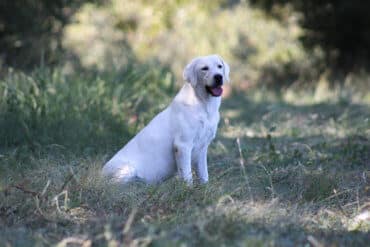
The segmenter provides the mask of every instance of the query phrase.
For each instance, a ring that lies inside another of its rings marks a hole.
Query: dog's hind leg
[[[103,175],[109,178],[113,181],[119,183],[125,183],[130,182],[136,180],[137,176],[136,171],[130,164],[125,164],[118,166],[109,163],[104,166],[103,171]]]
[[[192,185],[193,181],[191,167],[191,150],[188,145],[183,145],[183,143],[179,142],[174,144],[174,150],[176,163],[179,175],[188,185]]]

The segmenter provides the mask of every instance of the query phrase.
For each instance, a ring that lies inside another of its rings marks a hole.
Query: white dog
[[[117,182],[128,182],[137,178],[151,184],[160,182],[177,173],[187,184],[192,184],[192,168],[193,166],[201,183],[208,183],[207,152],[208,146],[215,136],[219,120],[219,108],[221,101],[222,85],[229,80],[229,67],[217,54],[193,59],[185,68],[183,74],[184,80],[188,82],[183,86],[170,105],[160,113],[116,154],[103,166],[103,174],[111,177]]]

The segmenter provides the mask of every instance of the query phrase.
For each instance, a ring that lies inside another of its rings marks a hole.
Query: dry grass
[[[0,242],[6,246],[42,246],[46,245],[69,246],[119,246],[123,245],[138,246],[210,246],[230,245],[247,246],[295,246],[299,245],[326,246],[365,246],[370,239],[369,198],[370,174],[369,165],[370,159],[369,104],[365,101],[358,103],[340,103],[326,102],[295,105],[283,100],[261,100],[257,92],[247,94],[238,93],[225,100],[222,109],[223,117],[218,136],[212,145],[209,156],[210,182],[205,186],[196,186],[189,188],[175,178],[157,186],[148,186],[138,183],[120,187],[108,184],[99,177],[101,166],[110,154],[98,149],[88,152],[82,152],[56,145],[43,146],[35,151],[26,146],[2,149],[0,159],[1,168],[0,233]]]

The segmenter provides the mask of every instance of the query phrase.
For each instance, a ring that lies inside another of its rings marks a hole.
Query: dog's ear
[[[183,79],[188,82],[194,87],[197,83],[196,65],[199,59],[197,58],[195,58],[186,66],[183,72]]]
[[[228,64],[219,56],[220,59],[223,65],[224,70],[223,68],[223,70],[225,81],[228,82],[230,81],[229,75],[230,71],[230,68]]]

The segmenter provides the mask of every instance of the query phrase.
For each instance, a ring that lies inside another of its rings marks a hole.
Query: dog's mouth
[[[212,96],[217,97],[221,96],[223,91],[222,86],[215,86],[213,87],[209,86],[204,87],[206,88],[207,92],[211,94]]]

